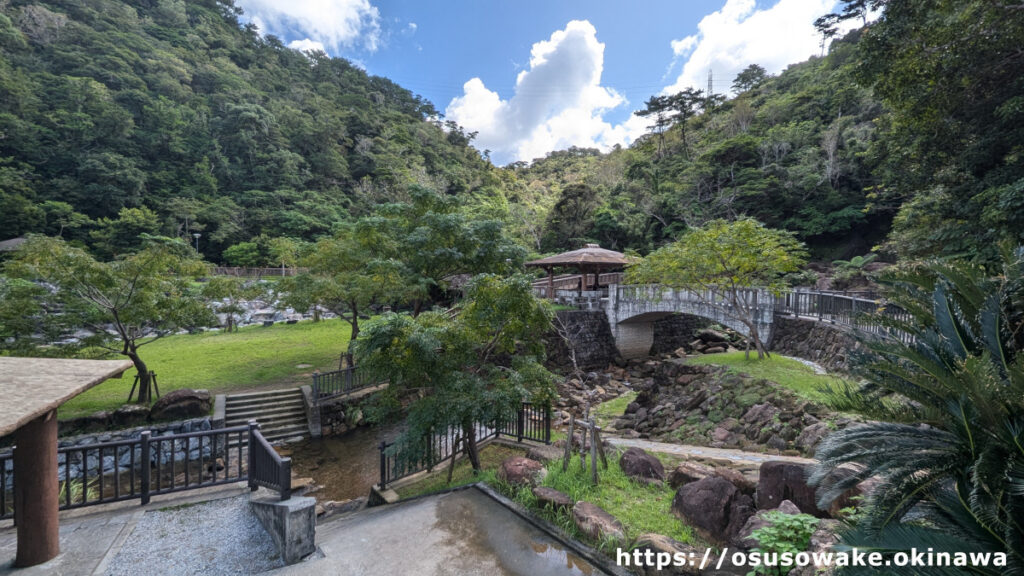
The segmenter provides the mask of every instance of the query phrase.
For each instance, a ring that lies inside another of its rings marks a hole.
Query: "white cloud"
[[[716,93],[725,92],[737,74],[750,64],[757,64],[774,74],[783,70],[787,65],[805,60],[821,51],[821,37],[813,25],[815,19],[834,10],[835,0],[780,0],[770,8],[756,9],[755,0],[727,0],[721,9],[706,16],[698,23],[698,33],[670,42],[675,58],[686,60],[681,72],[674,82],[665,88],[663,93],[674,93],[688,87],[706,89],[709,68],[715,77]],[[849,21],[847,29],[860,25],[860,21]]]
[[[298,42],[313,42],[336,51],[345,48],[360,47],[372,52],[378,48],[381,38],[380,17],[378,9],[366,0],[239,0],[238,5],[242,7],[250,20],[258,26],[261,32],[285,37],[296,34],[303,34],[307,39]]]
[[[603,120],[603,113],[627,103],[614,89],[601,86],[604,52],[604,44],[597,41],[596,30],[590,22],[576,20],[568,23],[565,29],[554,32],[548,40],[539,41],[533,45],[528,68],[518,73],[512,98],[502,100],[498,93],[487,88],[479,78],[468,80],[463,87],[463,95],[453,99],[446,108],[445,115],[468,130],[478,132],[476,147],[491,150],[493,159],[500,164],[515,160],[532,160],[550,151],[574,146],[595,147],[607,150],[616,144],[626,144],[643,132],[643,124],[634,117],[616,127]]]
[[[288,47],[294,49],[304,52],[313,51],[318,51],[327,52],[322,42],[317,41],[306,38],[302,40],[294,40],[288,43]]]

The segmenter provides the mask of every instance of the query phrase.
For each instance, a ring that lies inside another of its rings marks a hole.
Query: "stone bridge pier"
[[[648,356],[654,341],[653,322],[673,314],[687,314],[704,317],[745,335],[749,334],[747,326],[726,313],[728,307],[706,294],[697,294],[689,291],[653,286],[611,285],[605,310],[612,333],[621,356],[628,359]],[[768,291],[751,289],[743,292],[742,297],[755,308],[755,322],[760,339],[767,346],[771,343],[774,299]]]

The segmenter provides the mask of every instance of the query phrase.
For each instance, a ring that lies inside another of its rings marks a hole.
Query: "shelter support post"
[[[16,446],[14,453],[15,495],[15,510],[17,530],[17,549],[15,565],[21,567],[37,565],[54,558],[59,552],[58,510],[59,502],[57,436],[57,419],[55,409],[17,429],[15,436]]]

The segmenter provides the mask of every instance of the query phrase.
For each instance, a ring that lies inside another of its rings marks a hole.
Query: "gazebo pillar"
[[[45,562],[55,557],[59,552],[58,510],[59,504],[57,436],[57,423],[56,410],[52,410],[42,416],[34,419],[17,429],[15,434],[14,467],[14,506],[17,529],[17,549],[15,565],[19,567],[31,566]]]

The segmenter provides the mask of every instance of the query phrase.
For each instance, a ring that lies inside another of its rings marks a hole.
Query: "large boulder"
[[[630,447],[621,455],[619,463],[624,474],[631,478],[645,482],[660,481],[664,480],[665,476],[664,466],[659,459],[639,448],[635,447]]]
[[[658,554],[669,555],[661,557],[671,559],[670,565],[664,567],[659,570],[655,562],[655,566],[647,565],[642,568],[644,576],[679,575],[696,575],[700,573],[700,564],[703,559],[703,551],[696,548],[663,535],[652,533],[648,533],[640,536],[637,540],[634,550],[639,550],[643,559],[648,549],[653,553],[656,563]],[[673,564],[677,554],[681,554],[682,565],[678,566]],[[631,556],[631,567],[633,565]]]
[[[815,531],[811,536],[808,548],[812,559],[816,557],[821,558],[839,542],[838,532],[841,527],[841,523],[835,520],[823,519],[819,523]],[[831,576],[837,571],[834,564],[824,565],[811,564],[807,566],[796,567],[791,570],[788,576]]]
[[[616,518],[601,508],[591,503],[584,501],[579,501],[572,507],[572,515],[575,524],[580,531],[597,541],[611,540],[625,540],[625,528]]]
[[[537,484],[542,474],[543,466],[540,462],[521,456],[514,456],[503,461],[498,471],[497,475],[499,479],[516,486],[530,485],[532,486]]]
[[[714,544],[725,545],[731,542],[754,513],[753,500],[749,495],[744,494],[729,481],[719,476],[711,476],[686,484],[678,489],[671,506],[672,513],[694,528],[701,537]]]
[[[810,465],[787,461],[769,461],[762,464],[760,468],[757,489],[757,508],[763,510],[769,510],[777,507],[785,500],[789,500],[799,508],[802,512],[820,517],[828,517],[828,511],[819,509],[816,502],[816,489],[808,485],[807,480],[810,473]]]
[[[212,409],[211,396],[208,390],[178,389],[165,394],[155,402],[150,410],[150,420],[169,420],[200,417],[208,415]]]
[[[569,509],[573,507],[574,503],[572,499],[567,495],[553,488],[545,486],[538,486],[531,489],[536,498],[539,506],[542,507],[550,506],[555,509]]]
[[[753,533],[757,530],[772,524],[767,515],[770,510],[760,510],[751,516],[747,521],[732,544],[739,547],[750,549],[758,546],[757,540],[752,537]],[[789,515],[797,515],[802,512],[791,501],[785,500],[774,510]]]
[[[738,470],[725,466],[718,466],[713,469],[712,475],[722,477],[730,482],[742,492],[749,495],[754,495],[758,483],[753,479],[749,478]]]
[[[697,481],[713,475],[714,469],[708,466],[694,462],[684,461],[677,466],[668,476],[667,482],[672,488],[676,489],[688,483]]]

